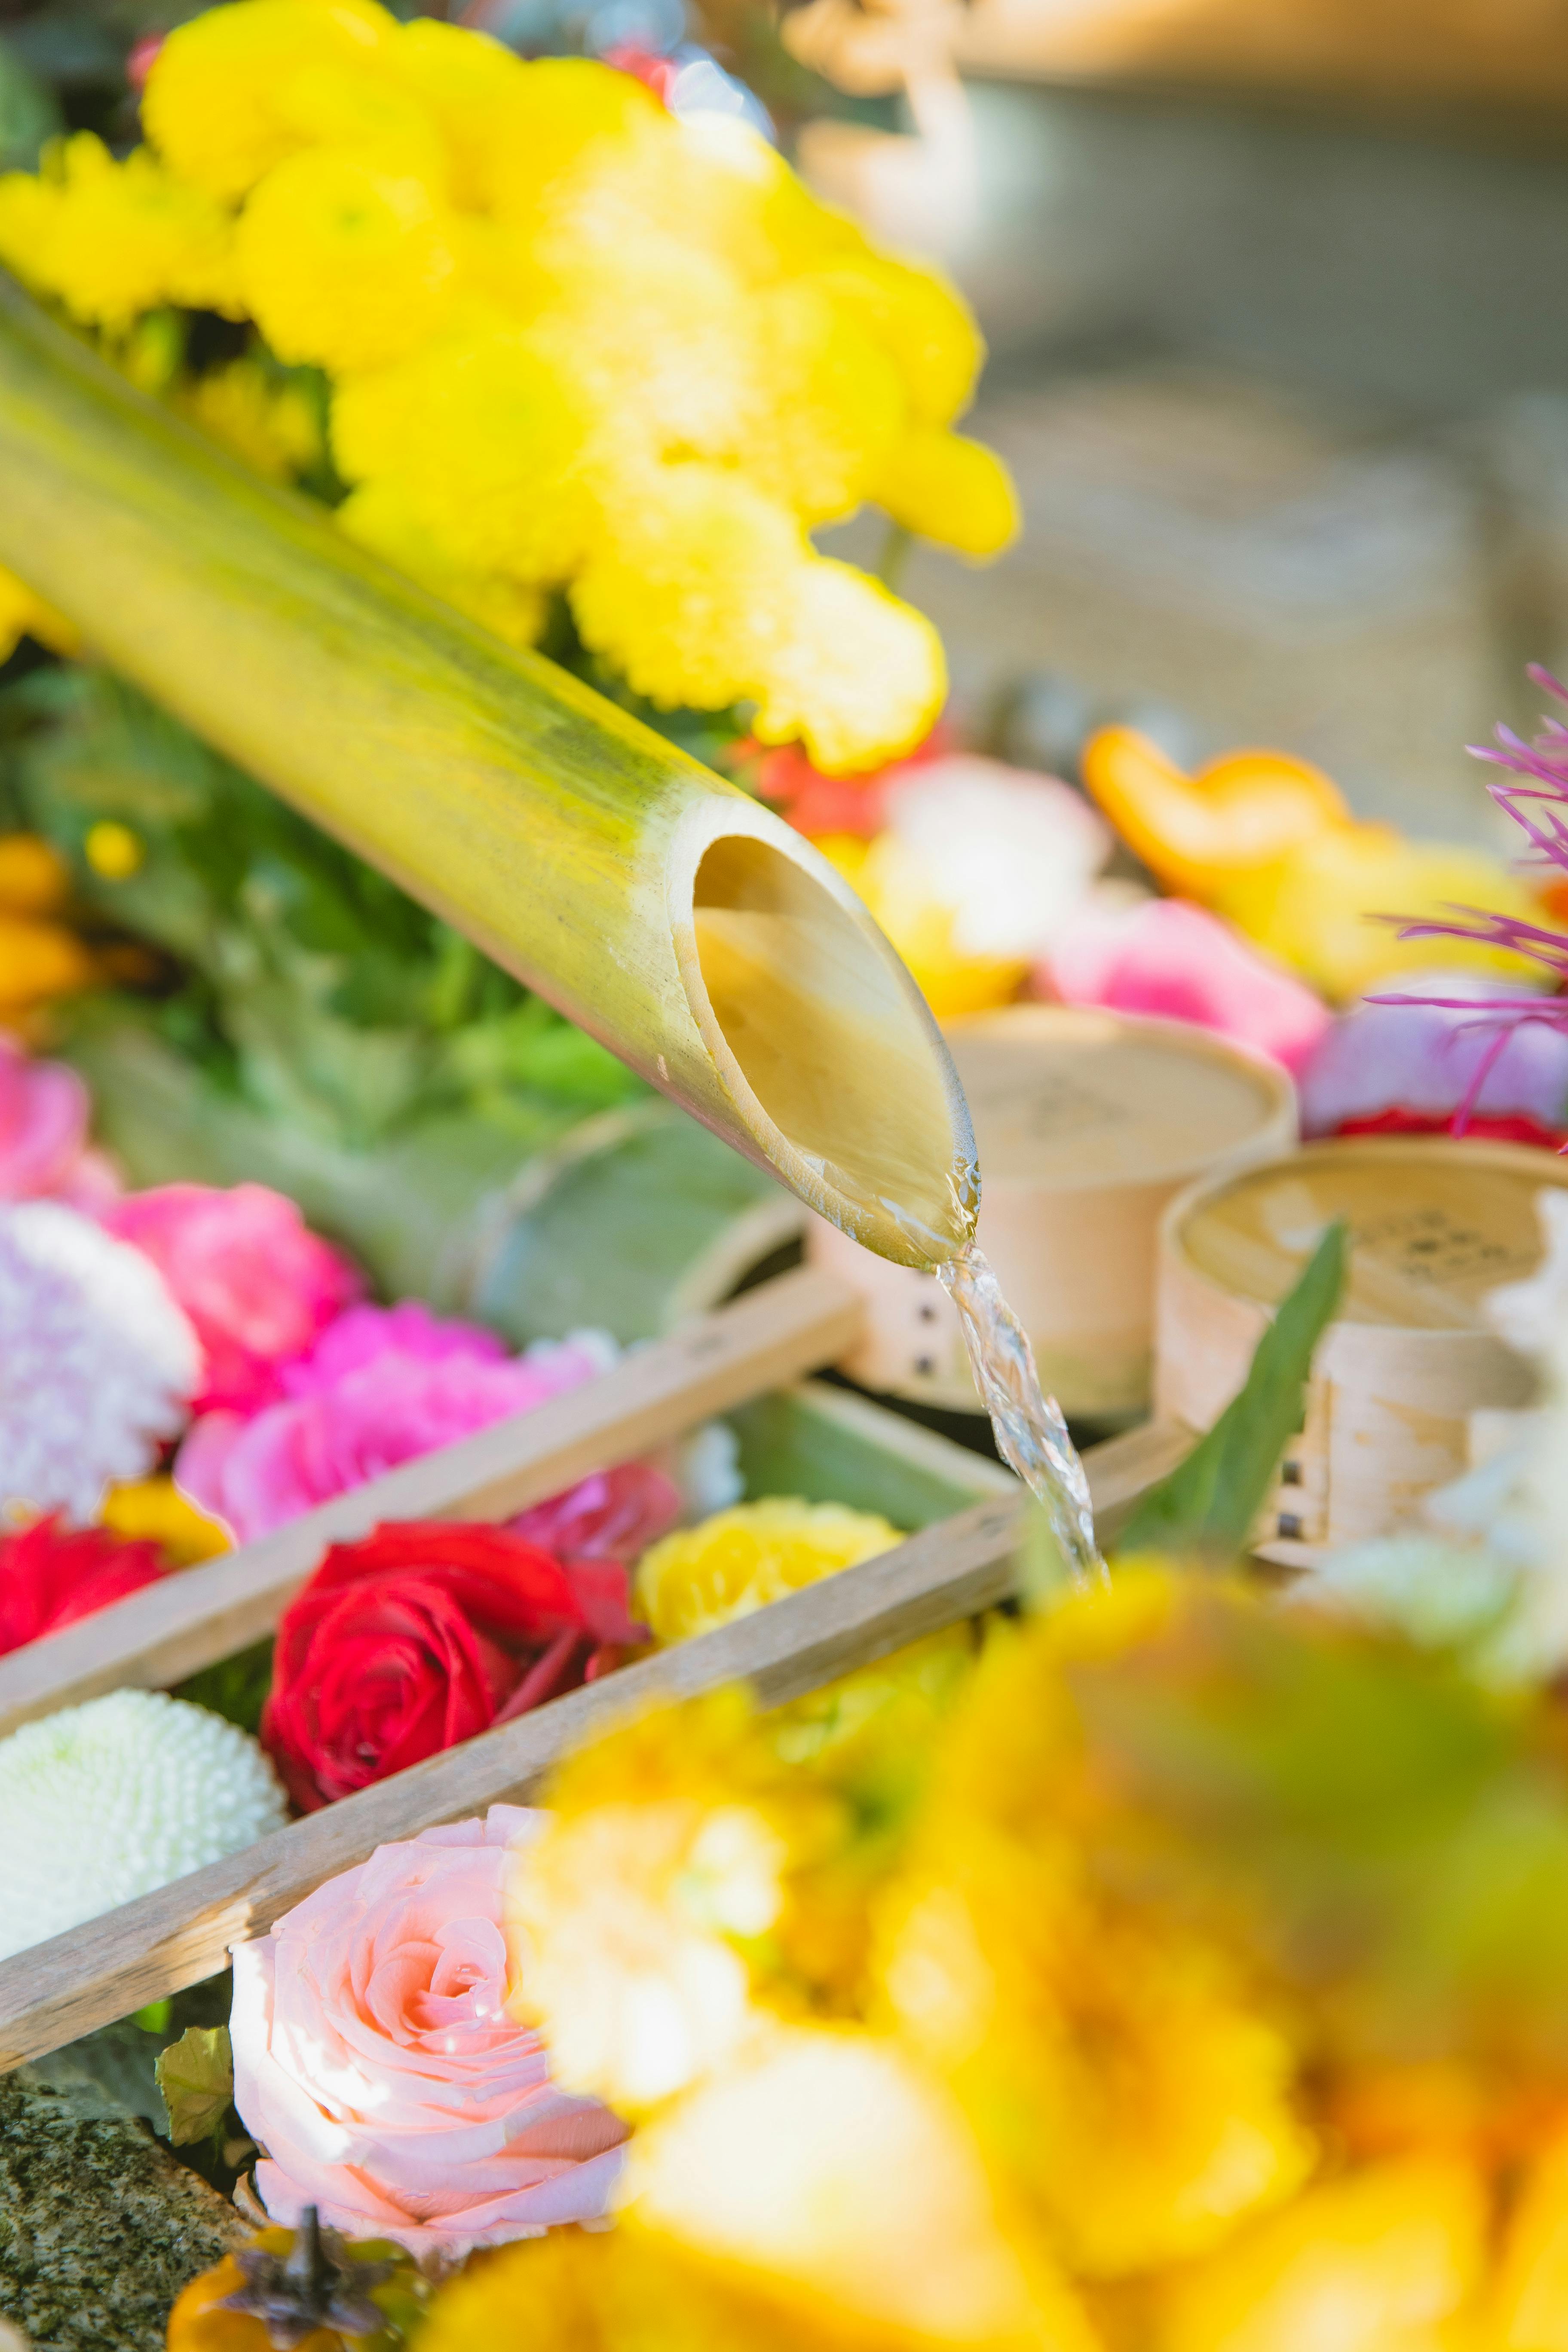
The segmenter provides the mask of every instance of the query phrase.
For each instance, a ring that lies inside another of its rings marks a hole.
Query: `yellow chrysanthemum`
[[[378,56],[377,64],[395,84],[413,93],[443,134],[452,195],[458,204],[478,208],[489,200],[493,159],[503,132],[500,118],[508,108],[527,107],[531,68],[498,41],[437,18],[421,16],[400,27],[394,41]]]
[[[744,1692],[730,1691],[634,1722],[564,1764],[550,1786],[550,1826],[520,1859],[508,1896],[506,1925],[518,2013],[542,2023],[558,2080],[634,2115],[645,2111],[731,2063],[762,2022],[752,1994],[753,1964],[770,1977],[795,1876],[836,1852],[849,1832],[842,1809],[829,1793],[781,1764]]]
[[[498,575],[473,572],[454,564],[444,547],[415,520],[395,483],[377,482],[357,488],[335,512],[338,523],[351,538],[484,625],[510,645],[524,646],[535,642],[544,624],[548,602],[542,591]]]
[[[73,625],[8,572],[0,569],[0,659],[6,658],[25,634],[62,654],[70,655],[79,650],[80,638]]]
[[[811,525],[842,518],[870,495],[904,425],[905,402],[897,370],[877,345],[825,293],[796,280],[766,289],[753,297],[756,363],[763,403],[747,454],[747,467],[753,478]]]
[[[637,490],[599,535],[570,592],[574,614],[584,644],[616,665],[636,691],[660,706],[717,709],[763,694],[777,650],[789,643],[795,579],[807,563],[805,540],[794,517],[737,473],[696,464],[650,468]]]
[[[80,320],[115,332],[124,330],[140,313],[167,302],[237,313],[232,266],[232,226],[226,215],[203,194],[172,176],[142,148],[118,163],[96,136],[83,131],[58,143],[47,158],[47,177],[36,183],[14,174],[0,185],[0,257],[17,268],[30,284],[55,296]]]
[[[1037,2249],[1025,2250],[1005,2231],[979,2154],[951,2095],[903,2048],[858,2031],[773,2030],[721,2080],[703,2086],[633,2143],[628,2184],[639,2229],[672,2237],[734,2278],[753,2279],[795,2304],[802,2344],[815,2341],[826,2320],[887,2330],[894,2342],[1093,2352],[1093,2336],[1069,2293]]]
[[[948,687],[941,638],[928,619],[865,574],[835,560],[815,559],[798,568],[789,582],[790,608],[785,627],[767,653],[765,667],[751,688],[759,704],[752,726],[758,740],[773,744],[800,738],[815,765],[825,774],[854,773],[906,753],[925,739],[940,714]]]
[[[277,117],[300,148],[351,148],[374,158],[391,173],[422,177],[438,201],[448,198],[452,183],[447,149],[432,115],[407,89],[359,63],[326,58],[306,63],[276,91]]]
[[[716,1514],[693,1529],[678,1531],[655,1545],[642,1557],[636,1580],[636,1609],[661,1643],[679,1641],[729,1622],[897,1545],[901,1534],[886,1518],[832,1503],[812,1504],[791,1497],[742,1503]]]
[[[444,213],[423,177],[384,165],[373,152],[318,147],[293,156],[268,173],[247,203],[237,231],[236,266],[247,305],[273,351],[288,363],[309,362],[348,374],[384,367],[424,344],[442,322],[455,289],[457,257]]]
[[[395,486],[408,520],[456,570],[547,584],[573,571],[598,519],[585,468],[591,425],[524,331],[498,323],[456,330],[395,366],[340,385],[332,403],[331,436],[335,462],[347,481]]]
[[[883,461],[872,495],[892,519],[912,531],[948,546],[973,561],[988,561],[1001,552],[1016,538],[1020,522],[1016,494],[1006,467],[986,446],[950,432],[922,427],[903,434]]]
[[[536,275],[515,287],[517,307],[532,314],[533,341],[584,415],[594,420],[596,466],[611,529],[617,526],[621,509],[639,496],[649,460],[696,457],[741,459],[755,425],[757,406],[756,355],[746,331],[745,290],[738,276],[710,252],[649,231],[613,253],[593,253],[567,274]]]
[[[182,1494],[169,1476],[158,1476],[110,1487],[98,1512],[100,1525],[126,1541],[153,1540],[179,1566],[194,1565],[231,1549],[231,1538],[224,1527],[204,1514]]]
[[[321,64],[372,69],[397,32],[396,21],[372,0],[231,0],[177,26],[161,47],[149,73],[142,108],[147,136],[174,173],[197,189],[223,201],[241,199],[272,168],[304,143],[302,134],[284,112],[300,73]]]
[[[177,405],[192,421],[260,473],[271,478],[286,480],[319,460],[321,454],[321,433],[312,405],[295,385],[276,383],[256,360],[241,357],[187,383],[177,394]]]
[[[1318,2187],[1282,2212],[1261,2222],[1163,2290],[1153,2340],[1158,2352],[1436,2352],[1456,2341],[1442,2331],[1472,2294],[1481,2273],[1488,2217],[1484,2184],[1473,2167],[1442,2158],[1418,2158],[1378,2167]],[[1479,2336],[1479,2343],[1516,2352],[1545,2352],[1546,2339]]]
[[[661,176],[679,166],[679,137],[672,120],[652,93],[633,77],[588,58],[548,58],[536,61],[489,126],[488,194],[491,208],[522,239],[546,246],[560,240],[563,262],[574,244],[612,247],[625,236],[657,226],[667,205],[660,194]]]
[[[0,262],[25,284],[38,290],[49,290],[43,273],[63,198],[61,186],[29,173],[14,172],[0,175]]]
[[[947,426],[970,403],[984,356],[984,345],[972,314],[959,294],[940,273],[865,249],[832,257],[811,272],[807,282],[822,290],[848,313],[886,351],[899,370],[911,419],[927,426]]]
[[[679,121],[679,165],[664,182],[671,233],[712,245],[748,281],[760,285],[872,252],[864,233],[849,216],[817,200],[772,144],[756,129],[738,117],[702,111]]]

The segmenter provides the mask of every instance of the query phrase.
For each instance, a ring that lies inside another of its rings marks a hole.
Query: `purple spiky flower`
[[[1473,756],[1506,772],[1503,780],[1488,782],[1489,795],[1527,836],[1531,851],[1523,863],[1536,870],[1556,867],[1568,876],[1568,724],[1548,714],[1533,741],[1527,742],[1511,729],[1499,725],[1495,745],[1468,746]],[[1568,1035],[1568,993],[1478,998],[1384,993],[1367,1000],[1373,1003],[1419,1005],[1472,1014],[1466,1026],[1496,1031],[1452,1119],[1452,1132],[1465,1134],[1486,1080],[1519,1028],[1535,1024]],[[1400,939],[1450,938],[1508,951],[1544,968],[1557,990],[1568,983],[1568,933],[1489,910],[1455,905],[1447,919],[1413,920],[1394,917]],[[1568,688],[1544,667],[1531,664],[1527,674],[1534,683],[1568,709]]]

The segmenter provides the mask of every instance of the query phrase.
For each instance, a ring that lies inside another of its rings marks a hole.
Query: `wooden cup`
[[[1484,1304],[1491,1289],[1531,1276],[1543,1255],[1535,1203],[1542,1188],[1568,1186],[1568,1166],[1543,1150],[1442,1138],[1343,1139],[1311,1145],[1248,1171],[1197,1182],[1170,1204],[1161,1225],[1155,1411],[1198,1430],[1210,1426],[1244,1381],[1257,1341],[1331,1218],[1345,1217],[1352,1244],[1344,1298],[1317,1352],[1304,1427],[1289,1447],[1258,1532],[1257,1548],[1269,1559],[1301,1563],[1326,1548],[1388,1534],[1416,1518],[1424,1496],[1468,1468],[1470,1414],[1518,1409],[1532,1401],[1533,1370],[1489,1328]]]
[[[1173,1195],[1199,1173],[1235,1169],[1293,1144],[1297,1131],[1294,1088],[1279,1066],[1209,1033],[1184,1024],[1040,1004],[1016,1004],[947,1025],[945,1032],[974,1120],[983,1190],[978,1238],[1033,1342],[1042,1380],[1069,1415],[1103,1423],[1127,1423],[1146,1410],[1151,1383],[1156,1245],[1160,1214]],[[807,1257],[860,1292],[868,1309],[862,1335],[839,1368],[868,1389],[954,1412],[980,1411],[955,1311],[932,1276],[878,1261],[823,1220],[810,1221]]]

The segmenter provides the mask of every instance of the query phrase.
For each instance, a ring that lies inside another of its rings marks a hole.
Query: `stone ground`
[[[26,2068],[0,2079],[0,2313],[34,2352],[163,2352],[167,2312],[182,2285],[246,2236],[246,2227],[234,2209],[161,2146],[144,2121],[124,2114],[87,2086],[57,2086]]]

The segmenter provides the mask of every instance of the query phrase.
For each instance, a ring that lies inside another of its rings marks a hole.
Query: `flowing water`
[[[1042,1393],[1029,1338],[1002,1297],[995,1276],[984,1255],[972,1242],[933,1268],[958,1311],[976,1383],[993,1424],[1000,1454],[1045,1508],[1073,1582],[1080,1586],[1104,1580],[1107,1573],[1096,1539],[1091,1499],[1085,1471],[1057,1402]]]

